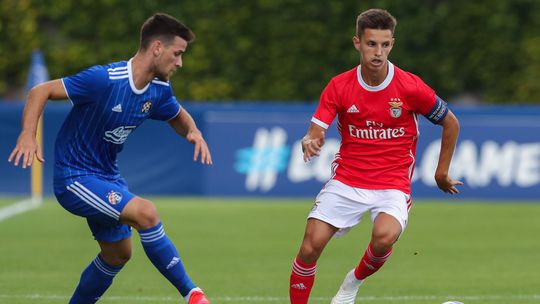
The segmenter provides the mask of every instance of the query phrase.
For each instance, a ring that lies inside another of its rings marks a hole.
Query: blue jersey
[[[94,66],[75,75],[62,79],[65,90],[72,103],[73,107],[62,126],[57,137],[55,147],[55,165],[54,176],[56,182],[88,175],[96,176],[111,180],[120,178],[117,162],[117,155],[122,149],[124,143],[129,135],[146,119],[153,119],[167,121],[177,116],[181,112],[181,107],[173,94],[170,83],[155,79],[142,89],[137,89],[134,84],[130,61],[124,61],[102,66]]]

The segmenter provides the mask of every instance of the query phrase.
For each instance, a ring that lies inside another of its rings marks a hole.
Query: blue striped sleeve
[[[74,105],[90,103],[98,101],[105,90],[108,83],[108,75],[105,69],[101,66],[94,66],[74,75],[62,79],[68,97]]]

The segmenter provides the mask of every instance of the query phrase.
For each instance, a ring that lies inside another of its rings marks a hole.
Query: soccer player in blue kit
[[[177,101],[168,80],[176,70],[182,66],[182,55],[195,36],[190,29],[173,17],[166,14],[154,14],[142,25],[140,37],[140,48],[134,57],[129,60],[89,68],[75,75],[50,81],[36,86],[29,92],[22,120],[22,130],[8,161],[25,168],[32,165],[34,156],[43,163],[43,157],[35,139],[38,120],[42,114],[46,103],[49,99],[69,99],[73,106],[58,134],[55,146],[54,191],[59,203],[71,213],[86,218],[93,235],[102,250],[83,272],[69,304],[95,303],[112,283],[113,279],[130,258],[132,252],[131,226],[138,231],[145,252],[155,267],[174,285],[189,304],[209,304],[202,290],[191,281],[185,270],[177,250],[166,234],[154,204],[130,192],[118,169],[117,156],[128,136],[146,119],[167,121],[174,130],[194,145],[194,162],[200,160],[202,164],[211,165],[212,159],[208,146],[191,116]]]

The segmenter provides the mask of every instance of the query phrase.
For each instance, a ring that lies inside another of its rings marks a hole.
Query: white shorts
[[[371,190],[351,187],[337,180],[331,179],[323,188],[317,196],[314,204],[308,218],[315,218],[330,224],[340,229],[336,234],[337,237],[345,233],[360,222],[364,214],[369,211],[371,215],[371,221],[373,222],[379,213],[383,212],[392,216],[401,224],[402,230],[402,234],[406,227],[408,219],[408,212],[412,203],[410,195],[398,190],[391,189],[385,190]]]

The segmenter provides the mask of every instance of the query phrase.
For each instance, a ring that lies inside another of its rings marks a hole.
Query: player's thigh
[[[373,190],[373,207],[371,210],[371,219],[374,224],[374,234],[390,234],[397,231],[397,238],[401,235],[407,226],[409,211],[411,204],[411,198],[409,194],[396,190],[391,189],[389,190]],[[389,216],[379,217],[382,213]]]
[[[133,227],[138,230],[150,228],[156,226],[160,221],[159,215],[155,206],[151,201],[144,199],[138,196],[135,196],[129,201],[123,210],[120,216],[120,222],[128,225]]]
[[[386,248],[392,246],[398,239],[402,232],[402,227],[399,221],[395,217],[384,212],[380,212],[375,219],[372,230],[372,242],[378,247]]]

